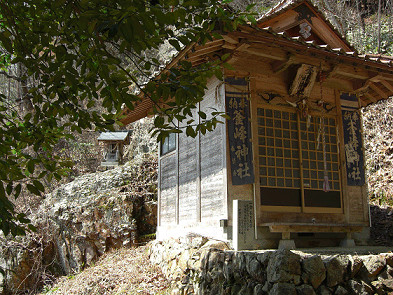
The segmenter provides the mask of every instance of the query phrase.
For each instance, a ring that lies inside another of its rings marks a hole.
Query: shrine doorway
[[[304,116],[297,109],[278,106],[271,106],[259,105],[257,111],[258,129],[257,133],[258,153],[258,170],[257,168],[260,196],[260,206],[263,211],[278,211],[316,213],[343,213],[343,208],[339,143],[337,116],[314,112],[309,113]]]

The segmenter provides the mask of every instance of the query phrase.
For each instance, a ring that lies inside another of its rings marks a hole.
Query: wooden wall
[[[198,191],[199,191],[198,184],[199,173],[198,169],[199,163],[199,156],[197,153],[199,146],[198,140],[194,138],[188,137],[183,134],[178,136],[179,174],[179,223],[192,223],[198,220]]]
[[[160,208],[159,213],[159,225],[176,222],[177,192],[177,157],[176,153],[171,153],[160,159],[160,179],[159,186],[160,184],[159,204]]]
[[[204,136],[200,136],[201,174],[201,221],[207,221],[211,219],[218,220],[226,217],[226,169],[225,160],[226,148],[225,144],[226,136],[226,124],[219,124],[213,132],[207,132]],[[206,94],[206,98],[200,105],[201,110],[207,113],[211,113],[214,108],[220,111],[225,111],[225,95],[223,91],[224,85],[216,79],[210,84]]]
[[[159,222],[158,235],[160,239],[176,235],[183,235],[187,232],[203,232],[205,226],[219,228],[219,220],[227,218],[226,201],[226,167],[225,124],[218,124],[215,130],[204,135],[199,134],[196,138],[186,137],[185,132],[178,135],[176,150],[159,158]],[[225,111],[225,102],[223,85],[218,79],[214,78],[209,81],[204,101],[200,103],[195,111],[194,119],[198,110],[203,111],[209,116],[214,111]],[[216,232],[218,238],[222,238],[222,231],[210,230]]]

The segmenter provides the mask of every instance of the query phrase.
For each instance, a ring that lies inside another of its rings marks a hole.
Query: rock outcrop
[[[69,274],[77,272],[93,263],[104,253],[114,248],[136,245],[148,235],[154,234],[156,226],[156,193],[157,163],[155,158],[137,158],[132,162],[105,172],[84,175],[69,183],[64,185],[47,195],[37,214],[31,219],[39,231],[22,239],[18,238],[4,248],[1,264],[4,269],[8,270],[6,279],[3,283],[6,290],[17,290],[21,292],[37,286],[38,282],[43,283],[38,274],[44,271],[56,274]]]

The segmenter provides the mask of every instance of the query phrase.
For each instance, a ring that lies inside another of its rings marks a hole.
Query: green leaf
[[[204,120],[207,118],[206,113],[205,113],[201,111],[200,112],[199,110],[198,115]]]
[[[176,39],[170,39],[169,42],[173,47],[175,47],[176,50],[180,51],[181,49],[181,47],[179,43]]]
[[[6,191],[7,195],[11,195],[13,188],[13,183],[11,180],[11,183],[10,181],[6,187]]]
[[[223,80],[223,73],[221,69],[216,69],[214,72],[216,77],[220,80]]]
[[[10,233],[10,229],[9,224],[7,221],[3,221],[1,224],[1,228],[5,236],[6,236]]]
[[[31,224],[29,224],[27,225],[29,229],[33,232],[37,232],[37,228],[33,225]]]
[[[10,38],[10,35],[8,31],[2,31],[4,32],[0,32],[0,41],[2,44],[3,48],[5,48],[9,53],[13,53],[13,49],[12,42]]]
[[[41,194],[39,190],[33,185],[29,184],[26,185],[26,186],[29,191],[34,194],[40,196]]]
[[[196,137],[196,133],[194,129],[190,126],[187,126],[186,131],[186,135],[192,137]]]
[[[33,174],[35,169],[35,164],[33,160],[29,160],[27,163],[27,169],[29,172],[29,173]]]
[[[14,197],[15,199],[20,195],[21,189],[22,187],[20,183],[15,187],[14,193]]]
[[[45,192],[45,189],[42,183],[37,180],[33,180],[33,183],[34,185],[39,191],[44,192]]]
[[[252,15],[247,15],[247,19],[253,24],[255,25],[257,22],[254,16]]]

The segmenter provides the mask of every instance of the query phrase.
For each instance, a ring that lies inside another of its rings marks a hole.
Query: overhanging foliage
[[[70,132],[80,132],[84,129],[111,129],[117,121],[124,105],[131,109],[139,99],[138,90],[155,103],[154,111],[158,116],[154,123],[159,130],[158,140],[172,132],[180,132],[177,128],[163,119],[183,121],[202,98],[208,78],[214,75],[221,76],[222,59],[196,68],[187,62],[180,62],[178,66],[163,73],[158,77],[153,74],[160,70],[160,60],[153,55],[166,42],[178,50],[194,42],[202,43],[214,37],[220,37],[214,32],[232,30],[245,21],[246,15],[235,15],[224,7],[227,1],[210,0],[170,1],[115,0],[111,1],[91,0],[56,0],[0,0],[0,24],[1,68],[6,70],[10,64],[18,64],[23,70],[18,78],[24,86],[22,96],[15,101],[3,94],[0,97],[0,227],[6,236],[10,231],[14,236],[24,234],[26,227],[21,225],[30,223],[24,214],[16,214],[11,198],[17,198],[22,190],[26,189],[35,194],[44,193],[44,180],[61,179],[72,163],[66,159],[57,158],[52,154],[53,148],[60,138],[71,137]],[[211,130],[219,121],[217,112],[212,119],[187,128],[187,135],[195,136],[197,131]],[[16,106],[26,100],[30,101],[33,107],[21,113]],[[98,106],[104,107],[104,112],[93,110]],[[200,113],[203,120],[205,114]]]

